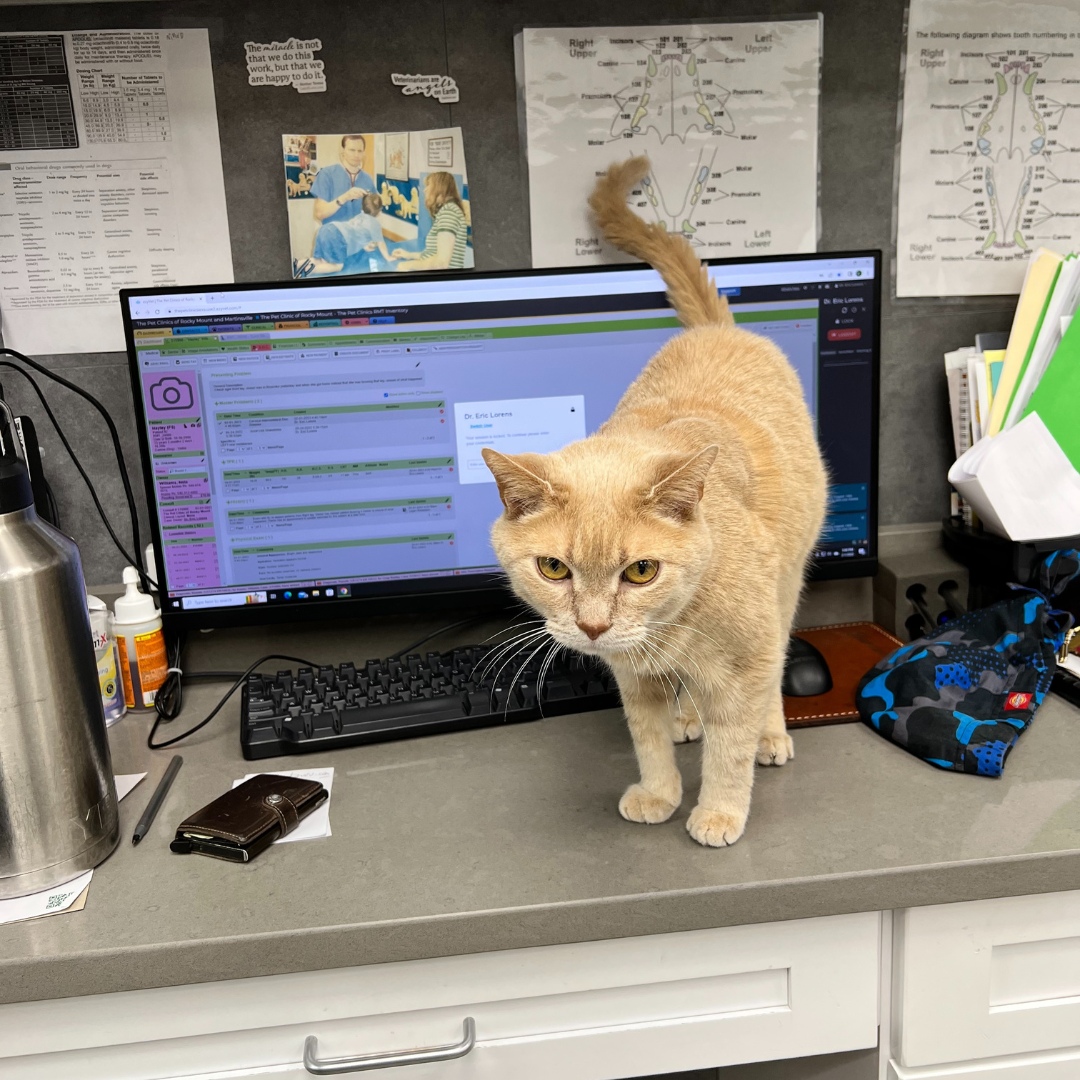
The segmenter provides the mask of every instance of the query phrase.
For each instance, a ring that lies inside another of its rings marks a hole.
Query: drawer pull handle
[[[329,1075],[379,1069],[397,1066],[451,1060],[465,1056],[474,1048],[476,1040],[475,1020],[471,1017],[465,1017],[463,1025],[463,1039],[456,1043],[401,1052],[386,1052],[362,1056],[319,1060],[316,1055],[318,1051],[318,1041],[316,1036],[310,1034],[305,1040],[303,1064],[309,1073],[317,1075]]]

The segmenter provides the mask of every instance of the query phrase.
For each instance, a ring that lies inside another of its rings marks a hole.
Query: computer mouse
[[[794,697],[808,697],[823,694],[832,689],[833,684],[827,663],[818,649],[807,641],[793,635],[789,640],[789,644],[781,688],[784,695]]]

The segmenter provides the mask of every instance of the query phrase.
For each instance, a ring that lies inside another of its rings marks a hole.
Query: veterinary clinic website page
[[[551,452],[594,431],[608,418],[626,388],[660,346],[678,332],[678,323],[651,275],[646,287],[627,293],[622,272],[617,294],[605,280],[559,292],[557,280],[533,279],[516,291],[488,279],[456,294],[450,281],[407,304],[328,305],[304,291],[281,291],[259,304],[257,293],[218,293],[215,299],[181,296],[132,299],[132,324],[147,427],[170,603],[187,608],[351,595],[352,588],[371,582],[492,572],[497,564],[489,542],[490,525],[501,511],[496,485],[480,454],[485,446],[507,453]],[[737,295],[732,304],[737,323],[775,340],[798,370],[810,410],[816,410],[820,305],[816,298],[746,299]],[[371,288],[353,288],[350,300],[369,299]],[[307,310],[266,310],[284,301]]]

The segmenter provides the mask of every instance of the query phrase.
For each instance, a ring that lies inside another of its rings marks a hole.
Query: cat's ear
[[[508,456],[489,448],[483,448],[481,452],[485,462],[495,478],[507,517],[513,519],[538,511],[551,501],[555,494],[553,486],[547,478],[543,455],[531,453]]]
[[[651,485],[647,492],[646,500],[650,508],[663,515],[681,521],[686,521],[693,515],[703,495],[706,477],[719,451],[718,445],[712,445],[696,453],[669,455],[665,457],[655,466]]]

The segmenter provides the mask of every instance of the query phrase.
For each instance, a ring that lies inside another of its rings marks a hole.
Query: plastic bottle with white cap
[[[166,679],[168,664],[160,612],[156,607],[152,597],[139,590],[139,572],[129,565],[123,572],[123,580],[127,591],[114,602],[113,627],[119,653],[125,700],[128,708],[147,709],[152,707],[157,693]]]

